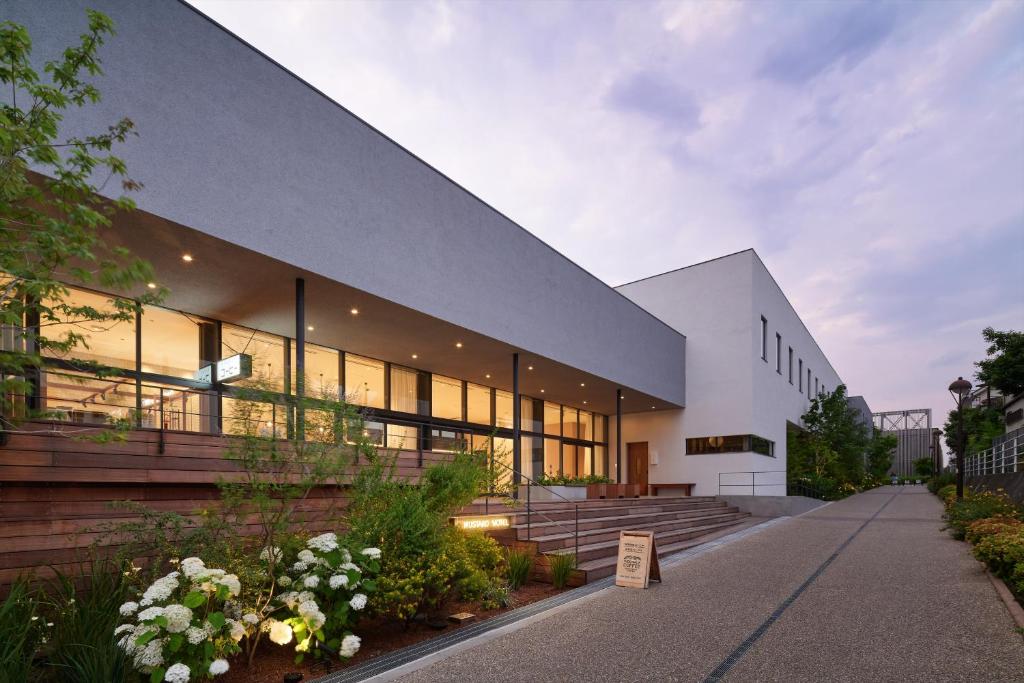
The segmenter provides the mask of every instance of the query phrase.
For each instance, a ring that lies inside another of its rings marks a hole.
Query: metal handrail
[[[1024,472],[1024,435],[1017,434],[989,448],[974,454],[966,456],[964,473],[968,476],[977,476],[1020,472]]]

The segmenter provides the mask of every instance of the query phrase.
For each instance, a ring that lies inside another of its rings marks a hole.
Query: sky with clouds
[[[605,281],[614,285],[750,247],[757,250],[853,393],[864,394],[873,410],[931,407],[940,423],[952,402],[944,387],[984,355],[982,327],[1024,329],[1024,2],[700,2],[340,2],[191,0],[196,6]]]

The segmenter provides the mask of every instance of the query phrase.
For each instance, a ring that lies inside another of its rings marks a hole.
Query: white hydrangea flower
[[[193,645],[196,645],[204,641],[207,637],[206,631],[197,627],[191,626],[186,630],[185,635],[189,643]]]
[[[286,575],[283,575],[277,578],[277,584],[283,587],[287,587],[291,585],[292,579]]]
[[[269,637],[271,641],[279,645],[284,645],[290,642],[292,638],[292,628],[286,623],[278,621],[274,621],[270,628]]]
[[[282,603],[286,605],[289,609],[293,609],[298,602],[298,594],[294,591],[288,591],[278,595],[277,599]]]
[[[366,607],[367,601],[367,595],[359,593],[353,596],[349,603],[352,608],[357,611],[361,610]]]
[[[358,636],[350,634],[344,637],[340,646],[340,655],[346,658],[350,658],[356,654],[360,648],[361,640]]]
[[[245,634],[245,630],[244,625],[240,622],[229,618],[226,622],[228,626],[230,636],[235,642],[239,642]]]
[[[308,600],[299,604],[297,610],[298,614],[304,618],[308,618],[314,614],[320,612],[319,607],[316,602],[312,600]]]
[[[347,575],[343,574],[335,574],[330,577],[329,582],[330,587],[335,590],[347,586],[349,582]]]
[[[120,606],[119,611],[122,616],[129,616],[133,614],[138,610],[139,606],[138,602],[128,601]]]
[[[337,535],[332,532],[328,532],[310,539],[307,543],[307,547],[326,553],[334,550],[338,548]]]
[[[294,563],[292,567],[292,571],[296,573],[303,573],[309,568],[309,564],[300,560]]]
[[[192,610],[184,605],[176,604],[172,604],[164,608],[163,615],[168,621],[166,628],[169,633],[179,633],[185,631],[191,623],[192,617]]]
[[[177,577],[169,575],[156,580],[144,593],[141,602],[142,605],[150,605],[154,603],[168,599],[179,585]]]
[[[262,549],[259,555],[260,560],[275,562],[280,561],[283,555],[282,551],[279,547],[273,546],[271,547],[266,547]]]
[[[319,582],[319,577],[314,574],[304,577],[303,585],[308,588],[314,588],[318,586]]]
[[[190,557],[181,561],[179,566],[181,571],[190,579],[195,578],[205,570],[205,563],[199,557]]]
[[[137,617],[140,622],[148,621],[156,618],[164,613],[164,608],[159,606],[153,606],[147,608],[139,613]]]
[[[297,594],[297,599],[299,603],[310,601],[315,601],[316,597],[314,593],[310,591],[303,591]]]
[[[229,669],[229,663],[223,659],[216,659],[210,663],[209,669],[209,673],[214,676],[226,673]]]
[[[219,578],[216,582],[219,585],[223,585],[228,587],[228,591],[229,597],[233,597],[239,595],[241,591],[240,581],[236,575],[232,574],[228,574]]]
[[[351,562],[346,562],[340,566],[340,569],[347,571],[353,570],[361,574],[361,569],[355,564]]]
[[[163,651],[164,639],[154,638],[143,647],[134,649],[134,661],[136,668],[146,671],[163,665]]]
[[[381,549],[374,547],[362,549],[361,553],[371,559],[379,559],[381,556]]]
[[[297,556],[298,560],[307,563],[311,563],[315,561],[315,556],[310,549],[304,549],[299,552]]]
[[[125,632],[135,630],[136,626],[132,624],[123,624],[115,628],[114,634],[118,635]]]
[[[352,561],[352,556],[348,549],[342,548],[342,563],[348,563]]]
[[[168,683],[188,683],[191,673],[189,667],[182,663],[176,663],[167,669],[163,680]]]
[[[241,619],[243,622],[251,626],[253,626],[259,623],[259,617],[254,613],[249,612],[243,615]]]
[[[322,628],[326,621],[326,617],[323,613],[318,611],[307,619],[308,623],[312,630],[316,630]]]

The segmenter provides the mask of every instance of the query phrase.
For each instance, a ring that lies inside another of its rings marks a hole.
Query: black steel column
[[[621,456],[622,436],[621,432],[622,424],[622,412],[621,408],[622,394],[622,390],[617,388],[616,393],[616,466],[616,483],[622,483],[622,461]]]
[[[514,352],[512,369],[513,377],[513,471],[512,477],[513,491],[513,497],[518,498],[518,487],[520,483],[521,459],[521,399],[519,391],[519,354]]]
[[[305,364],[304,359],[306,326],[305,319],[305,301],[304,278],[296,278],[296,297],[295,310],[296,330],[295,369],[296,373],[295,392],[297,408],[296,415],[296,438],[300,440],[304,439],[304,409],[303,405],[304,395]]]
[[[38,301],[34,297],[26,296],[25,329],[23,333],[24,349],[27,354],[35,354],[40,352],[38,340],[41,334],[41,325]],[[30,395],[26,397],[26,406],[29,418],[43,409],[44,389],[44,373],[40,367],[28,367],[25,372],[25,377],[30,386]]]
[[[142,385],[141,381],[142,363],[142,314],[141,307],[136,309],[135,320],[135,389],[136,414],[135,426],[140,429],[142,425]],[[135,304],[139,305],[138,300]]]

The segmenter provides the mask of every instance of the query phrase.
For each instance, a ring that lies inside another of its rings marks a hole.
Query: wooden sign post
[[[649,531],[624,531],[620,533],[615,585],[620,586],[647,589],[650,580],[660,581],[660,571],[654,533]]]

